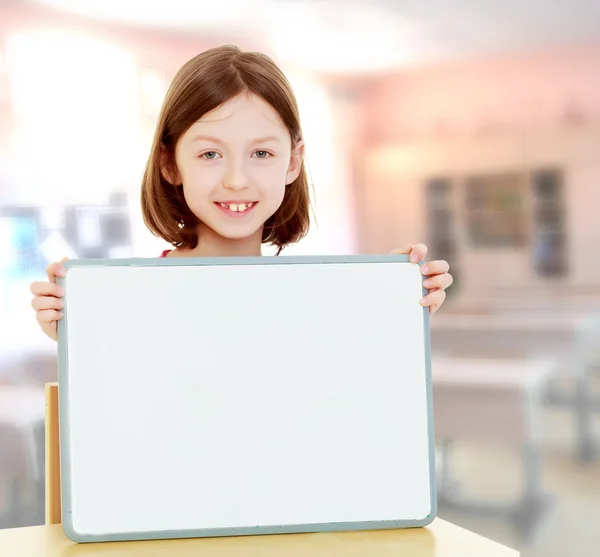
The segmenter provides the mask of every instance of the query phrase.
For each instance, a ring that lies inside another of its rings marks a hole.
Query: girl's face
[[[242,94],[203,116],[180,138],[175,151],[175,168],[171,173],[165,172],[171,183],[182,184],[187,204],[202,224],[226,239],[239,240],[262,235],[263,225],[279,208],[284,198],[286,186],[297,178],[301,170],[303,146],[299,145],[292,153],[291,137],[275,110],[264,100],[252,94]]]

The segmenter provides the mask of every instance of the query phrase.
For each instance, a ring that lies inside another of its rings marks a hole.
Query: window
[[[564,276],[567,272],[567,239],[563,190],[563,175],[559,170],[540,170],[532,175],[533,205],[533,227],[532,248],[534,263],[534,269],[539,276],[548,277]]]
[[[465,182],[466,210],[466,223],[468,242],[474,247],[506,247],[517,248],[526,247],[528,221],[525,204],[526,195],[525,182],[525,176],[520,173],[502,173],[469,177]]]
[[[426,185],[427,231],[427,239],[429,251],[428,259],[440,259],[448,261],[451,265],[454,282],[452,287],[448,292],[449,296],[458,291],[460,278],[460,272],[457,254],[458,254],[454,206],[454,197],[455,187],[450,179],[442,178],[435,178],[428,181]]]

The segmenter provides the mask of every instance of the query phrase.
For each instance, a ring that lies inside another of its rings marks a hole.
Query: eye
[[[204,153],[200,156],[208,160],[213,160],[219,156],[220,156],[217,152],[211,151]]]
[[[260,151],[257,151],[253,154],[257,155],[257,158],[264,159],[265,159],[272,155],[271,154],[263,150],[258,150]]]

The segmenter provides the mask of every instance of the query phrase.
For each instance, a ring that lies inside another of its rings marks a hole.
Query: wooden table
[[[0,555],[14,557],[161,557],[196,557],[201,554],[213,557],[297,557],[301,556],[320,557],[363,557],[517,557],[519,553],[437,518],[429,527],[416,529],[383,531],[257,536],[252,537],[120,542],[85,544],[75,544],[64,535],[61,525],[43,526],[4,530],[0,530]]]

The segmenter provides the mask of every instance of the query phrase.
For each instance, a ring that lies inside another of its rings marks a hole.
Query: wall
[[[140,68],[149,67],[164,71],[166,83],[170,81],[181,64],[198,52],[214,44],[195,38],[138,30],[57,13],[34,5],[8,3],[0,6],[0,52],[10,62],[7,50],[13,46],[12,37],[22,32],[38,34],[38,48],[27,53],[29,58],[45,60],[38,83],[25,83],[18,99],[8,98],[0,107],[0,203],[49,207],[66,203],[87,204],[104,204],[112,190],[125,190],[131,197],[134,243],[140,254],[151,255],[164,245],[146,232],[137,209],[140,180],[155,126],[155,116],[142,114],[138,74]],[[72,52],[80,42],[90,56],[98,52],[98,61],[113,56],[113,67],[85,63],[79,52]],[[35,108],[35,115],[27,118],[16,113],[25,96]],[[61,35],[44,43],[44,33],[57,32]],[[46,43],[56,49],[56,54],[43,52]],[[58,61],[52,59],[62,55],[65,59]],[[24,71],[17,67],[12,72]]]
[[[597,185],[600,181],[600,45],[590,45],[427,68],[421,68],[400,74],[385,76],[369,85],[362,99],[362,143],[355,154],[360,160],[360,176],[356,194],[362,201],[360,214],[362,246],[363,251],[382,251],[394,245],[427,240],[423,187],[426,179],[440,175],[460,177],[475,172],[533,169],[543,166],[563,166],[566,174],[570,275],[561,283],[575,286],[600,285],[600,258],[594,257],[594,246],[600,245],[600,219],[596,217],[600,202]],[[529,250],[474,250],[462,242],[455,266],[471,273],[464,273],[463,290],[475,294],[492,286],[522,288],[554,283],[534,276]],[[463,209],[457,199],[457,211]]]
[[[530,128],[554,122],[562,117],[570,106],[578,106],[592,118],[600,118],[600,44],[575,47],[554,48],[536,52],[484,58],[458,63],[426,67],[386,76],[373,81],[363,99],[365,139],[368,144],[376,144],[430,138],[432,134],[462,135],[496,129],[507,130]]]

